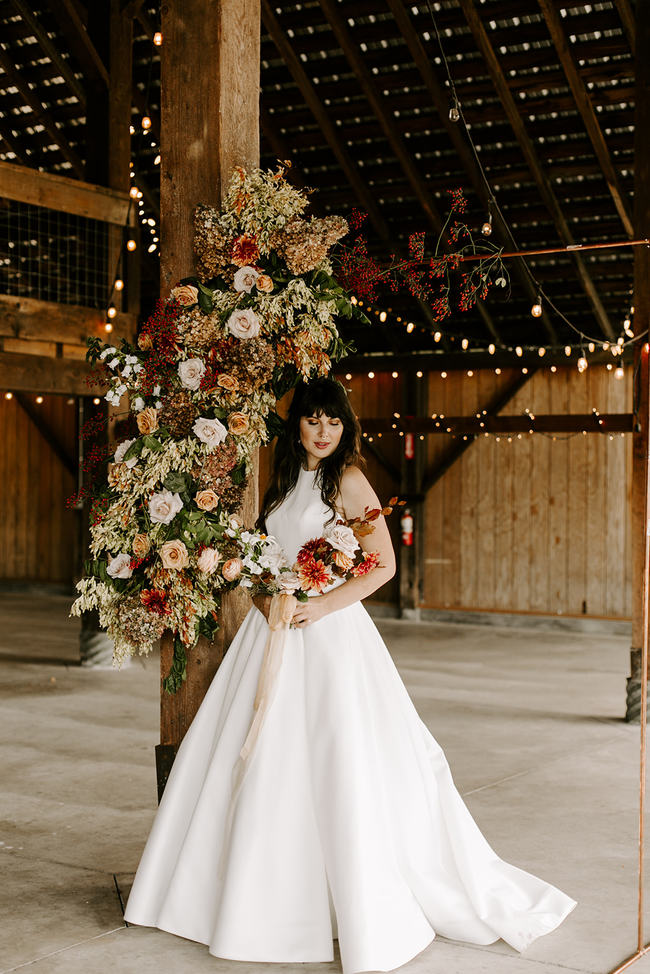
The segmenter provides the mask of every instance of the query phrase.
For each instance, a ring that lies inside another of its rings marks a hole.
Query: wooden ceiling
[[[634,12],[630,0],[580,3],[569,0],[413,0],[354,0],[272,4],[262,0],[261,122],[263,167],[273,167],[277,158],[288,158],[305,184],[315,188],[314,210],[347,214],[355,207],[368,212],[372,249],[379,255],[406,248],[409,234],[424,230],[434,238],[448,207],[447,190],[463,186],[469,201],[469,221],[479,230],[486,217],[489,193],[462,123],[449,120],[450,93],[436,28],[478,157],[506,223],[496,215],[493,242],[523,249],[631,239],[634,162]],[[106,84],[106,52],[86,34],[87,11],[78,0],[0,0],[0,159],[83,178],[87,155],[86,98],[89,87]],[[448,343],[467,335],[473,345],[576,345],[576,333],[553,311],[536,320],[529,314],[536,292],[521,262],[509,262],[513,291],[507,300],[492,295],[482,310],[459,314],[435,327],[413,299],[386,295],[375,310],[390,309],[386,327],[350,331],[361,350],[424,349],[432,346],[431,330],[440,326]],[[633,249],[529,258],[528,266],[562,314],[582,332],[603,340],[619,337],[632,300]],[[151,41],[160,16],[154,3],[124,3],[134,16],[133,159],[138,185],[144,190],[143,219],[156,216],[158,186],[159,49]],[[144,286],[154,295],[157,277],[156,257],[144,255]],[[146,112],[154,121],[146,134],[140,122]],[[419,326],[408,336],[403,325],[408,319]]]

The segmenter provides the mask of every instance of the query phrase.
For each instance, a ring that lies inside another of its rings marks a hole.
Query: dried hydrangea
[[[123,639],[132,645],[135,651],[142,653],[147,653],[153,648],[153,644],[160,638],[166,627],[167,623],[164,618],[151,612],[142,604],[137,596],[122,599],[117,607],[117,622]]]
[[[174,438],[179,439],[189,436],[195,419],[197,415],[197,408],[187,390],[181,390],[163,398],[159,414],[160,425],[166,427]]]
[[[201,464],[196,464],[192,470],[192,475],[197,482],[199,489],[213,489],[219,494],[219,485],[226,479],[230,480],[229,474],[237,463],[237,446],[233,437],[229,435],[225,441],[204,458]]]
[[[200,205],[196,208],[194,215],[194,247],[198,277],[203,281],[220,276],[225,271],[229,268],[231,260],[232,236],[224,234],[221,224],[219,211],[212,207]]]
[[[326,257],[329,249],[348,232],[348,224],[341,216],[332,216],[322,219],[314,217],[310,220],[294,219],[281,231],[276,232],[272,238],[272,244],[286,262],[289,269],[293,274],[300,275],[317,268]]]
[[[179,334],[187,348],[207,348],[213,346],[226,332],[219,313],[205,314],[197,307],[183,313],[178,324]]]

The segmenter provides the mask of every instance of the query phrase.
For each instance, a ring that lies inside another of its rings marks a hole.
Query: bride
[[[577,904],[557,888],[499,858],[485,840],[455,787],[444,753],[419,717],[381,637],[360,601],[394,576],[395,558],[385,520],[380,516],[374,533],[359,540],[364,548],[380,553],[380,565],[364,576],[333,582],[323,593],[297,605],[287,639],[274,697],[236,801],[231,777],[248,732],[268,633],[269,597],[257,596],[229,649],[178,752],[130,894],[125,916],[129,923],[152,926],[207,945],[213,956],[243,961],[293,963],[332,961],[334,939],[338,939],[343,973],[395,970],[423,950],[437,935],[484,946],[501,938],[518,951],[559,925]],[[341,384],[323,377],[296,388],[284,433],[275,446],[272,475],[257,524],[280,542],[291,564],[304,542],[321,535],[338,513],[349,519],[381,504],[360,467],[360,427]]]

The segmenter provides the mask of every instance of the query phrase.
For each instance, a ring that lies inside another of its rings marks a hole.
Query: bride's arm
[[[364,575],[349,580],[316,598],[311,598],[297,607],[293,621],[304,618],[306,625],[325,615],[344,608],[369,596],[394,576],[396,569],[396,560],[388,528],[384,517],[380,515],[374,523],[375,531],[358,540],[364,551],[378,552],[379,556],[379,566]],[[362,516],[365,508],[382,508],[381,504],[367,478],[359,468],[351,466],[344,471],[340,489],[340,500],[346,518]]]

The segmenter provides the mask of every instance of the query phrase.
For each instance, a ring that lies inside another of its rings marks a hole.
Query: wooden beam
[[[567,245],[573,245],[575,241],[557,198],[532,141],[528,135],[522,118],[502,69],[501,62],[492,45],[475,4],[474,0],[458,0],[479,50],[482,54],[497,93],[545,205],[552,218],[561,239]],[[615,337],[610,321],[582,257],[575,253],[573,257],[581,284],[588,298],[598,324],[606,338],[611,339]]]
[[[47,0],[47,4],[55,15],[57,23],[67,38],[71,51],[78,62],[87,80],[102,84],[107,86],[109,82],[109,74],[90,37],[74,0]]]
[[[91,369],[88,363],[50,357],[6,352],[0,352],[0,389],[15,392],[62,393],[70,395],[85,396],[92,395],[92,389],[86,380],[91,377]]]
[[[84,164],[74,149],[69,145],[65,135],[52,118],[40,100],[29,85],[22,74],[15,69],[12,58],[0,47],[0,66],[3,72],[3,87],[14,86],[20,93],[25,103],[31,110],[28,121],[33,125],[41,125],[56,144],[64,158],[69,162],[75,172],[82,178],[84,171]],[[23,121],[27,117],[23,116]]]
[[[501,369],[506,370],[526,368],[530,370],[555,365],[557,369],[576,368],[578,353],[574,350],[571,357],[567,357],[561,349],[550,350],[542,357],[535,351],[525,351],[520,358],[512,351],[497,351],[493,356],[487,351],[465,351],[451,352],[435,351],[392,354],[383,352],[349,356],[335,366],[336,374],[366,374],[370,371],[379,372],[403,371],[411,368],[423,371],[472,371]],[[587,355],[590,366],[611,364],[615,365],[631,363],[632,352],[629,346],[621,356],[613,357],[610,351],[599,350]]]
[[[0,161],[0,197],[11,199],[121,226],[126,225],[130,201],[129,194],[62,176],[44,172],[11,163]]]
[[[320,4],[349,65],[387,139],[396,158],[432,228],[439,233],[443,223],[432,196],[411,156],[395,123],[394,118],[377,87],[346,24],[340,14],[341,6],[330,0],[320,0]]]
[[[380,448],[373,443],[368,442],[368,438],[364,438],[362,445],[363,449],[372,454],[377,461],[398,487],[401,483],[401,475],[397,468],[391,463]],[[366,429],[363,425],[366,420],[360,420],[363,429]]]
[[[107,334],[104,327],[105,317],[102,311],[81,306],[60,304],[24,297],[0,294],[0,337],[5,337],[85,345],[87,336],[97,336],[107,339]],[[123,337],[134,340],[137,326],[137,315],[118,312],[112,322],[111,340],[116,341]]]
[[[77,471],[76,458],[69,454],[54,428],[49,424],[36,404],[23,393],[19,392],[15,394],[16,400],[44,441],[61,462],[67,471],[76,479]]]
[[[219,3],[207,3],[203,0],[167,0],[162,6],[162,31],[165,41],[161,49],[161,293],[166,296],[175,282],[193,270],[193,213],[198,203],[219,206],[235,164],[249,168],[259,165],[259,107],[260,21],[259,0],[223,0]],[[243,591],[228,593],[221,604],[220,629],[213,645],[202,638],[189,655],[186,681],[176,695],[161,694],[161,743],[157,749],[159,792],[163,784],[175,750],[193,718],[227,648],[251,604],[247,595]],[[257,517],[258,463],[254,463],[241,514],[245,523],[253,523]],[[161,640],[161,675],[166,675],[171,665],[174,647],[168,633]],[[188,145],[188,132],[194,133]]]
[[[68,60],[62,56],[57,46],[51,40],[39,19],[30,6],[23,0],[11,0],[12,5],[19,14],[21,18],[36,38],[40,47],[63,78],[70,90],[78,100],[81,106],[85,107],[86,99],[83,87],[75,75]]]
[[[631,5],[630,0],[614,0],[620,18],[629,43],[631,52],[634,58],[636,51],[636,33],[634,13]]]
[[[466,435],[479,436],[488,433],[547,433],[608,433],[634,432],[636,423],[634,413],[602,414],[535,414],[532,420],[527,414],[517,415],[446,416],[442,418],[402,416],[398,419],[370,417],[360,419],[363,431],[368,434],[399,432],[429,435]]]
[[[431,465],[421,481],[421,495],[426,496],[431,488],[435,485],[450,468],[471,446],[477,437],[472,437],[471,439],[461,440],[451,445],[448,450]],[[503,390],[496,393],[485,409],[485,416],[496,416],[507,404],[519,392],[535,373],[533,369],[526,375],[515,376],[510,383]]]
[[[634,409],[640,426],[633,439],[630,530],[632,570],[632,634],[630,658],[630,676],[627,681],[626,704],[626,720],[639,722],[641,711],[642,652],[647,624],[644,585],[646,562],[646,541],[649,515],[648,483],[650,456],[650,371],[647,335],[636,341],[635,360]],[[635,229],[650,227],[650,57],[650,3],[637,1],[635,26],[636,40],[635,76],[634,209]],[[638,247],[634,255],[634,285],[635,331],[642,335],[650,326],[650,248]]]
[[[430,59],[425,50],[419,35],[414,27],[407,7],[402,0],[386,0],[416,66],[429,93],[440,120],[453,146],[478,198],[485,208],[487,214],[490,201],[490,192],[461,127],[449,119],[449,94],[440,84]],[[514,275],[522,285],[532,304],[536,301],[537,294],[523,260],[515,259],[512,263]],[[492,209],[494,232],[507,249],[517,249],[508,225],[503,221],[498,210]],[[541,322],[551,342],[556,344],[557,336],[547,311],[543,309]],[[498,343],[502,341],[493,327],[490,331]]]
[[[632,239],[634,231],[633,223],[628,208],[628,199],[621,186],[605,139],[589,96],[570,49],[562,23],[556,7],[550,0],[537,0],[547,25],[554,46],[588,134],[613,201],[626,233]]]

